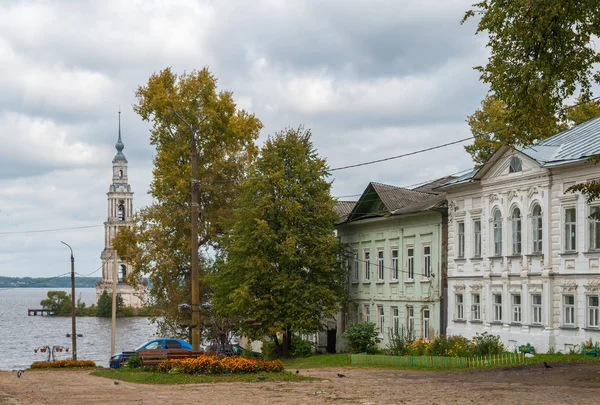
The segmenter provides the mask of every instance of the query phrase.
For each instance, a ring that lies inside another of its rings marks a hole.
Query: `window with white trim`
[[[392,270],[391,279],[395,281],[398,280],[399,265],[398,258],[398,250],[399,249],[395,248],[391,250],[391,256]]]
[[[493,241],[494,245],[493,250],[495,256],[502,256],[502,218],[501,213],[499,209],[495,209],[493,215]]]
[[[564,208],[564,251],[576,251],[576,210],[574,207]]]
[[[519,294],[513,294],[512,297],[512,322],[515,323],[521,323],[522,321],[521,299],[521,295]]]
[[[493,294],[493,321],[496,322],[502,322],[502,295],[500,294]]]
[[[410,281],[414,280],[414,247],[410,246],[412,247],[407,247],[406,252],[407,250],[407,267],[406,265],[407,271],[407,279]]]
[[[368,304],[364,304],[363,307],[363,320],[366,322],[371,322],[370,315],[370,305]]]
[[[477,293],[471,295],[471,320],[474,321],[481,321],[481,300],[480,295],[481,294]]]
[[[414,307],[408,305],[407,310],[407,330],[409,334],[409,336],[413,334],[414,332]]]
[[[353,267],[354,273],[354,280],[359,280],[360,267],[359,264],[359,256],[358,252],[355,252],[354,255],[354,269]]]
[[[512,228],[512,254],[515,255],[521,254],[521,214],[519,208],[514,208],[512,212],[511,218]]]
[[[379,332],[382,336],[384,332],[385,321],[384,308],[383,306],[382,306],[378,306],[378,326]]]
[[[460,320],[464,319],[464,307],[463,294],[455,294],[455,319]]]
[[[364,253],[364,262],[363,260],[364,268],[364,280],[366,281],[370,280],[370,252],[367,250],[365,250]]]
[[[532,300],[532,323],[537,325],[538,324],[542,324],[542,298],[541,294],[532,294],[531,298]]]
[[[423,338],[428,339],[430,338],[430,332],[429,334],[430,325],[430,312],[428,308],[424,308],[422,312],[423,312]]]
[[[460,258],[464,258],[465,250],[465,223],[461,221],[462,222],[457,222],[458,244],[458,248],[457,257]]]
[[[399,308],[397,307],[392,307],[392,323],[393,333],[397,335],[399,332]]]
[[[563,324],[567,326],[575,326],[575,299],[574,295],[563,295]]]
[[[600,327],[600,301],[598,295],[591,295],[587,297],[587,326],[591,328],[596,328]]]
[[[378,250],[377,254],[378,254],[377,264],[378,268],[378,280],[380,281],[384,280],[384,251],[382,250]]]
[[[532,253],[542,253],[542,215],[541,206],[537,203],[533,205],[532,214]]]
[[[481,257],[481,221],[482,220],[478,219],[473,221],[474,243],[474,257],[478,258]]]
[[[522,160],[515,156],[513,156],[510,161],[509,168],[509,173],[514,173],[523,171],[522,170]]]
[[[593,214],[598,215],[600,212],[600,206],[590,206],[590,215],[588,219],[589,237],[589,250],[591,251],[600,250],[600,223],[597,219],[592,216]]]
[[[424,278],[429,279],[431,276],[431,245],[423,245],[423,274]]]

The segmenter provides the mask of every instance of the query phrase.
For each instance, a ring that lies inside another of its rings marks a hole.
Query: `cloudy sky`
[[[69,251],[60,241],[66,241],[74,248],[77,273],[88,274],[99,268],[106,214],[106,193],[111,180],[111,166],[117,134],[117,110],[121,105],[123,138],[136,207],[151,203],[146,193],[151,177],[153,151],[148,142],[148,125],[132,112],[135,87],[144,84],[152,73],[170,65],[177,73],[209,66],[222,88],[233,91],[238,105],[256,114],[265,125],[259,140],[287,126],[303,124],[312,130],[314,145],[332,168],[401,154],[471,136],[464,119],[477,108],[486,90],[472,66],[486,63],[485,37],[474,35],[474,22],[461,26],[460,19],[473,0],[274,0],[232,1],[193,0],[18,1],[0,1],[0,262],[0,276],[53,276],[70,271]],[[467,169],[473,164],[460,144],[435,151],[379,164],[335,172],[333,187],[334,196],[360,194],[371,180],[403,187]],[[71,227],[87,227],[82,229],[36,232]]]

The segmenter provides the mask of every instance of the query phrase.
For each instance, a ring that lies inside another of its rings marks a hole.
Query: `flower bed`
[[[77,368],[92,367],[96,367],[95,361],[90,360],[57,360],[59,361],[47,362],[35,362],[29,367],[34,368]]]
[[[166,360],[158,365],[158,370],[162,372],[167,372],[176,371],[187,374],[239,374],[263,372],[280,372],[284,370],[283,363],[279,360],[266,361],[259,359],[249,359],[238,357],[223,357],[207,354],[194,358]]]

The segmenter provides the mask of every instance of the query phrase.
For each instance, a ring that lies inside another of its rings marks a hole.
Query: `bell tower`
[[[121,295],[125,306],[140,307],[144,305],[145,295],[145,287],[141,284],[137,289],[127,284],[127,277],[133,267],[117,256],[112,247],[112,242],[116,234],[123,228],[132,228],[133,224],[132,218],[133,210],[133,193],[128,182],[128,162],[123,152],[124,146],[121,135],[121,113],[119,109],[118,139],[115,145],[117,152],[112,161],[112,180],[107,193],[107,219],[104,223],[105,230],[104,239],[104,249],[101,254],[102,264],[102,280],[96,284],[96,302],[105,290],[112,295],[113,275],[114,267],[116,259],[118,268],[117,293]]]

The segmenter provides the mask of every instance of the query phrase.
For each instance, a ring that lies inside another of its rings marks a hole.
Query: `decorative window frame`
[[[416,259],[415,250],[415,244],[407,244],[404,246],[405,258],[405,267],[406,271],[405,282],[414,282],[415,278],[415,257]],[[409,249],[412,249],[412,256],[409,256]],[[410,276],[412,272],[412,278]],[[412,262],[410,261],[412,257]],[[412,271],[411,269],[412,266]]]
[[[398,282],[401,273],[399,249],[398,246],[395,245],[390,247],[390,280],[393,282]],[[394,258],[393,254],[394,250],[396,253],[396,257]],[[394,267],[394,263],[395,261],[395,265]],[[395,272],[395,276],[394,278],[394,274]]]

